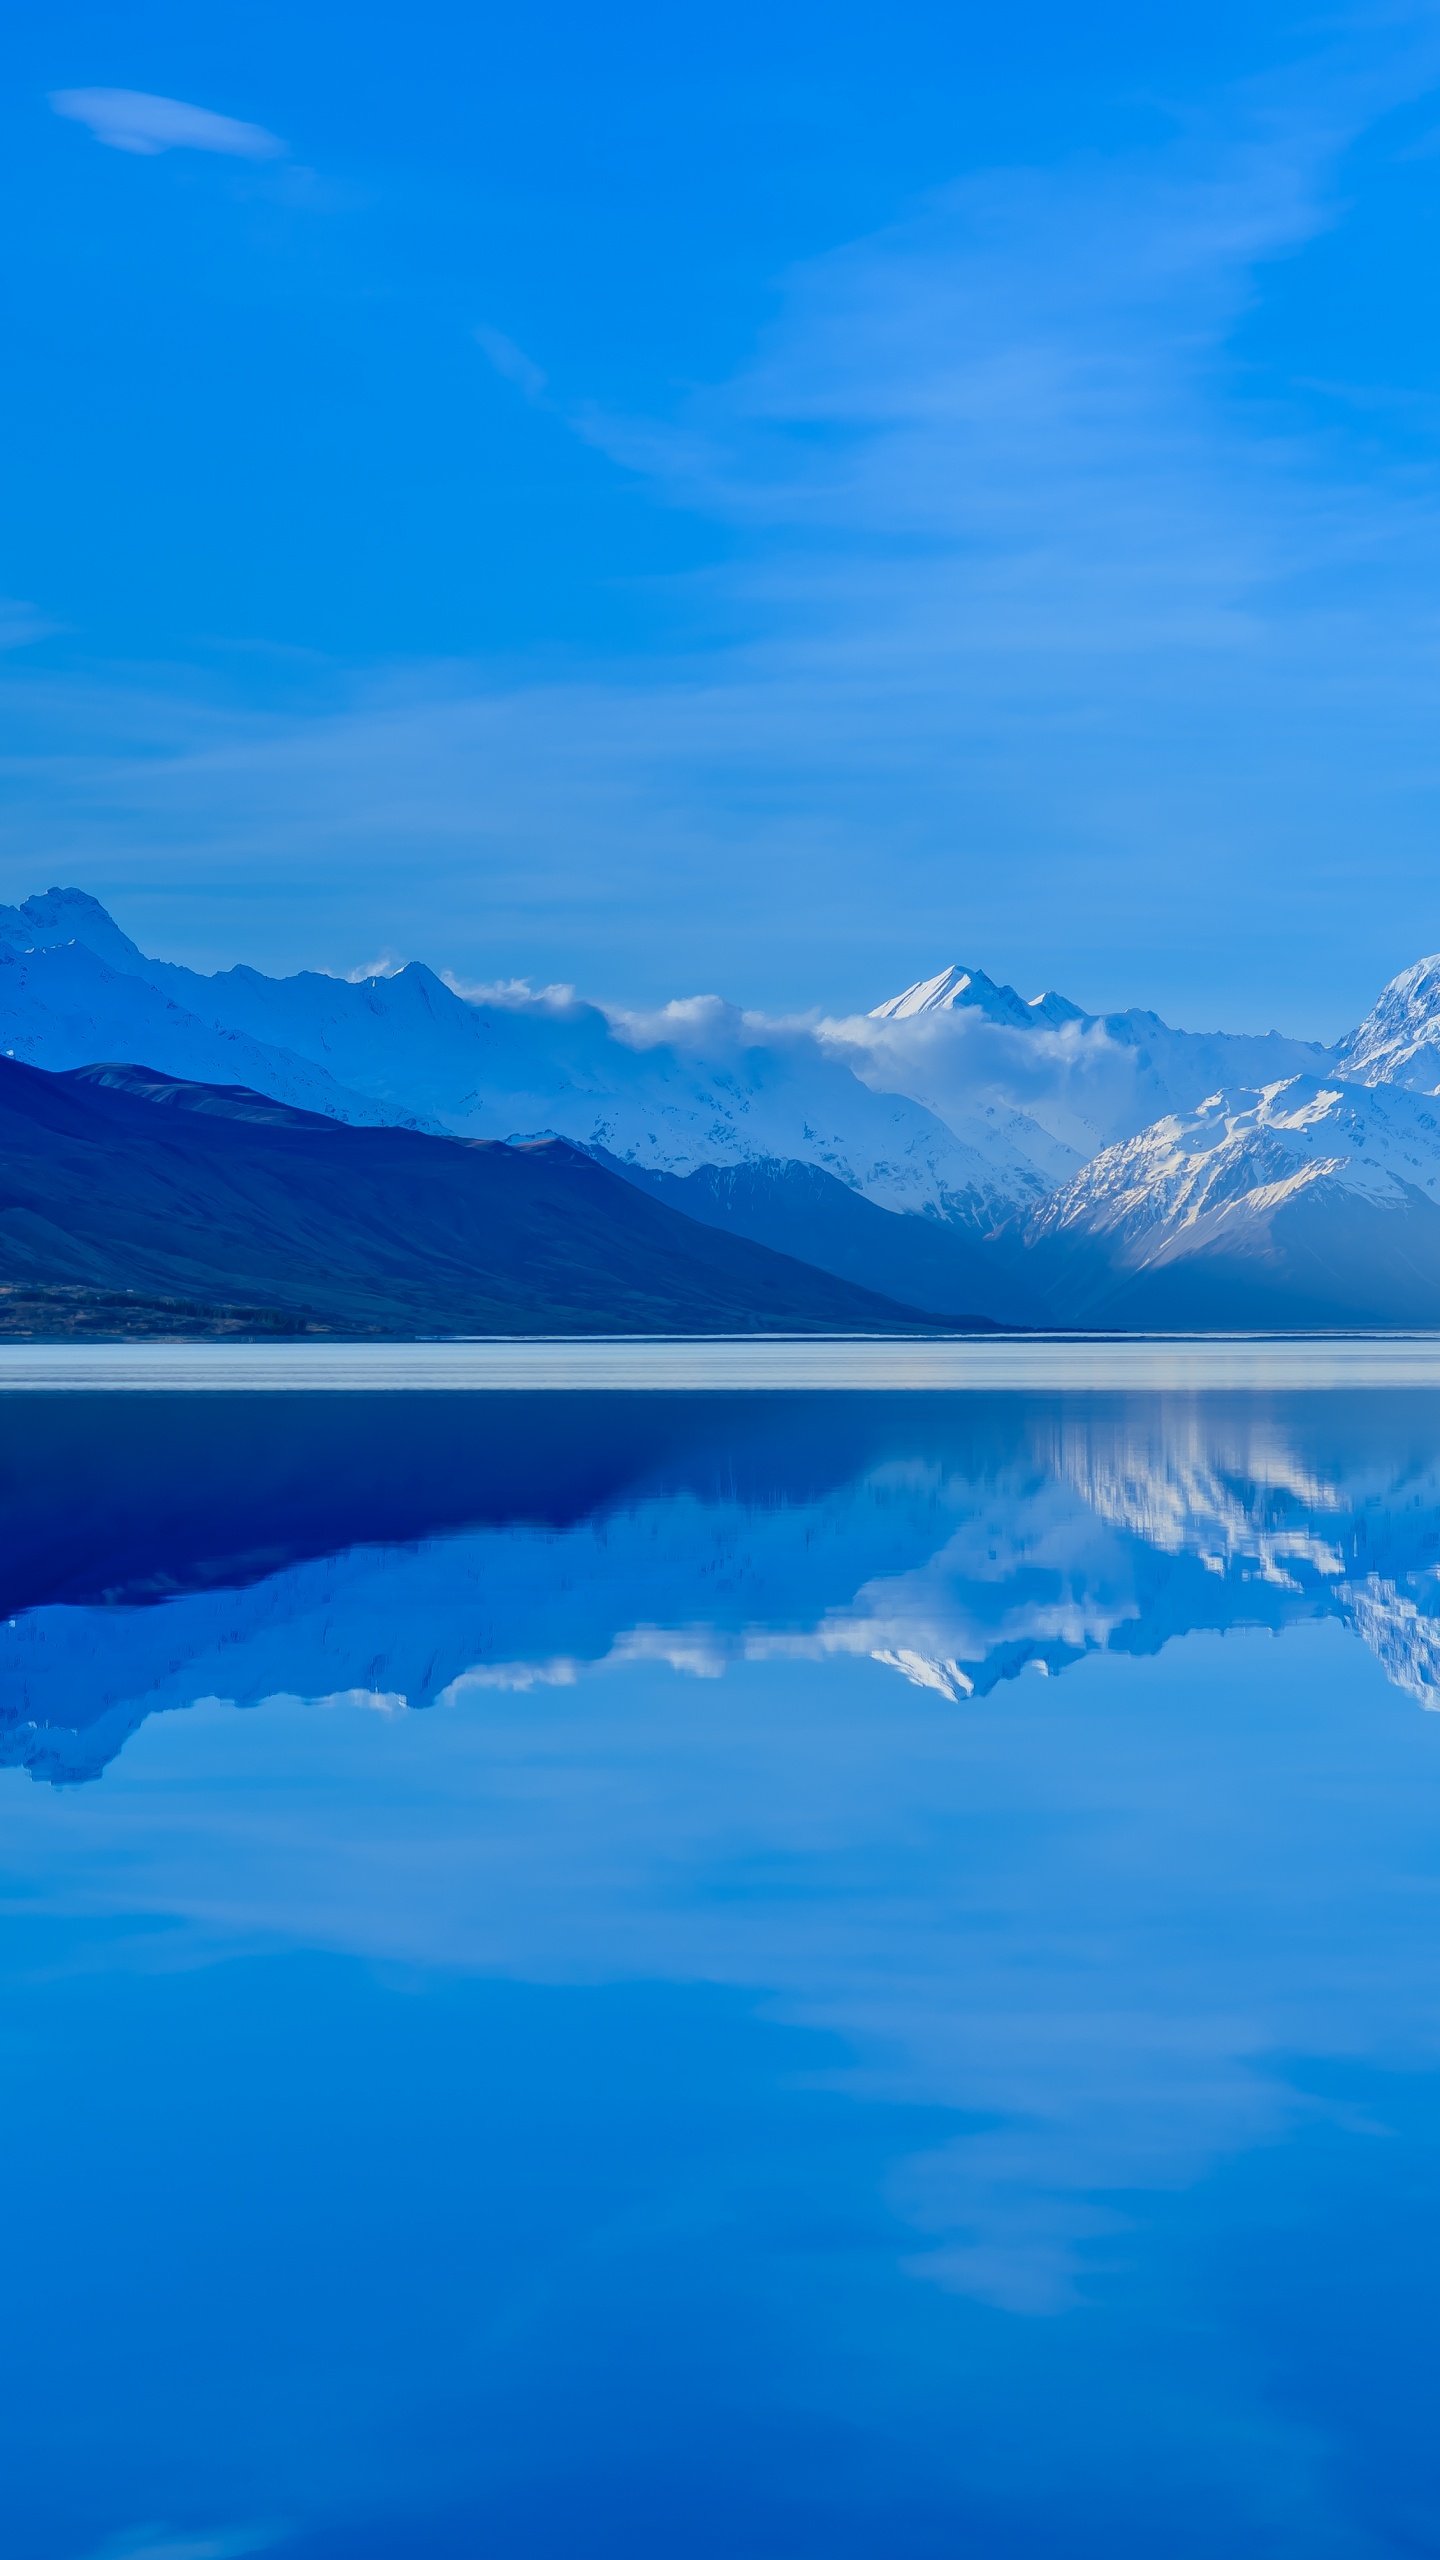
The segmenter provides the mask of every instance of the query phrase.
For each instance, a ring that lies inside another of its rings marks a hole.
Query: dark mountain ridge
[[[646,1197],[563,1140],[475,1141],[335,1122],[241,1088],[182,1082],[131,1064],[99,1064],[56,1074],[0,1058],[0,1326],[11,1334],[276,1331],[398,1338],[414,1334],[667,1333],[910,1330],[938,1320],[736,1236],[719,1234]]]

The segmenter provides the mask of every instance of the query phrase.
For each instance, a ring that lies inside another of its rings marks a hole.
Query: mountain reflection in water
[[[1377,1656],[1393,1683],[1427,1706],[1440,1700],[1440,1395],[1372,1392],[1273,1395],[470,1395],[11,1397],[0,1408],[3,1603],[0,1759],[56,1781],[96,1778],[147,1715],[200,1701],[363,1696],[397,1709],[431,1707],[474,1692],[571,1683],[598,1669],[650,1659],[708,1677],[739,1661],[867,1656],[954,1702],[985,1698],[1029,1666],[1053,1676],[1092,1652],[1152,1654],[1181,1633],[1339,1619]]]
[[[0,1394],[5,1753],[0,1779],[0,2180],[10,2204],[0,2356],[0,2507],[7,2560],[169,2560],[270,2550],[300,2560],[1155,2560],[1400,2560],[1440,2549],[1433,2306],[1440,2287],[1440,1724],[1414,1710],[1440,1696],[1440,1392],[679,1395],[675,1394]]]

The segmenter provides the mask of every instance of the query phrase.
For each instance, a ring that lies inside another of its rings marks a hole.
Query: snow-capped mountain
[[[1440,955],[1432,955],[1397,975],[1386,987],[1376,1005],[1356,1029],[1338,1043],[1333,1054],[1336,1071],[1350,1081],[1365,1084],[1397,1084],[1425,1094],[1440,1091]]]
[[[395,1123],[470,1137],[564,1136],[619,1160],[683,1176],[703,1165],[792,1160],[815,1165],[883,1207],[947,1219],[981,1234],[1043,1196],[1056,1174],[1054,1146],[1041,1137],[1042,1165],[1027,1152],[1023,1117],[988,1103],[946,1122],[911,1097],[864,1082],[802,1027],[763,1023],[710,999],[642,1020],[612,1015],[567,993],[510,988],[464,995],[421,964],[355,982],[310,972],[277,981],[243,966],[209,976],[144,957],[93,899],[69,889],[0,912],[0,1046],[21,1061],[55,1070],[119,1057],[199,1081],[245,1083],[277,1098],[354,1122]]]
[[[1047,1157],[1041,1132],[1082,1159],[1137,1134],[1167,1114],[1189,1112],[1217,1089],[1263,1086],[1289,1075],[1332,1071],[1335,1061],[1323,1046],[1272,1032],[1259,1035],[1179,1031],[1143,1007],[1096,1016],[1054,990],[1029,999],[978,970],[954,965],[877,1006],[868,1015],[822,1022],[818,1036],[867,1080],[913,1094],[944,1120],[982,1103],[1000,1113],[1022,1111],[1032,1125],[1026,1150],[1057,1184],[1068,1178],[1063,1159]]]
[[[462,990],[419,963],[354,981],[310,971],[279,980],[242,966],[209,975],[148,958],[91,896],[60,888],[0,911],[0,1051],[53,1070],[120,1058],[207,1083],[239,1084],[338,1119],[489,1139],[559,1134],[636,1174],[682,1180],[719,1169],[748,1169],[744,1232],[794,1253],[794,1232],[764,1233],[769,1198],[783,1205],[795,1187],[773,1178],[787,1166],[810,1168],[884,1211],[941,1222],[977,1256],[973,1311],[1031,1321],[1180,1324],[1440,1321],[1440,1141],[1423,1096],[1440,1090],[1440,957],[1399,974],[1361,1025],[1332,1049],[1279,1034],[1187,1033],[1142,1007],[1096,1016],[1055,990],[1030,999],[972,967],[948,966],[859,1016],[773,1021],[705,997],[639,1016],[523,984]],[[863,1267],[868,1241],[845,1228],[845,1276],[885,1290],[893,1280]],[[832,1269],[844,1220],[816,1213],[812,1258]],[[970,1269],[951,1277],[971,1305]]]
[[[1037,1021],[1055,1024],[1086,1019],[1081,1008],[1053,991],[1025,1000],[1009,985],[997,985],[984,971],[967,969],[956,964],[872,1008],[869,1018],[878,1021],[904,1021],[947,1013],[962,1006],[977,1008],[988,1019],[1032,1029]]]
[[[1440,1316],[1440,1104],[1400,1089],[1350,1086],[1309,1076],[1211,1097],[1189,1116],[1169,1115],[1137,1138],[1101,1153],[1025,1222],[1025,1246],[1047,1266],[1079,1320],[1141,1324],[1431,1324]]]
[[[166,1074],[212,1084],[241,1084],[291,1105],[350,1122],[438,1129],[439,1124],[428,1114],[385,1104],[372,1104],[345,1089],[320,1065],[195,1012],[162,988],[105,960],[81,942],[32,950],[0,947],[0,1050],[19,1061],[57,1071],[113,1060],[153,1066]]]

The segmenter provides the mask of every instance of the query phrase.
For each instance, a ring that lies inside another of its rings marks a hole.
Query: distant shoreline
[[[1356,1388],[1440,1389],[1439,1332],[1417,1333],[923,1337],[714,1336],[710,1337],[538,1337],[398,1342],[0,1342],[0,1393],[73,1391],[286,1392],[1134,1392],[1281,1391]]]

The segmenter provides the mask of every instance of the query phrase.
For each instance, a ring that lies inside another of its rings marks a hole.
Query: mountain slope
[[[1215,1095],[1189,1116],[1171,1116],[1123,1146],[1107,1149],[1025,1223],[1024,1240],[1035,1283],[1069,1322],[1166,1327],[1210,1326],[1273,1327],[1440,1324],[1440,1108],[1410,1095],[1298,1077],[1256,1092]]]
[[[134,1066],[96,1066],[58,1076],[0,1059],[0,1286],[22,1293],[44,1331],[44,1292],[62,1321],[126,1331],[125,1311],[93,1304],[126,1292],[175,1307],[175,1330],[209,1327],[217,1310],[238,1308],[304,1329],[382,1334],[896,1329],[922,1317],[742,1239],[701,1229],[558,1140],[517,1146],[436,1138],[401,1129],[349,1128],[240,1089],[176,1083]]]
[[[27,950],[0,947],[0,1046],[8,1056],[56,1073],[117,1057],[144,1057],[162,1075],[215,1084],[240,1084],[296,1107],[350,1123],[441,1128],[433,1117],[345,1090],[323,1065],[194,1013],[170,993],[78,943]]]
[[[962,1229],[931,1218],[897,1216],[871,1203],[815,1166],[793,1161],[702,1167],[683,1177],[607,1160],[632,1183],[701,1224],[752,1239],[858,1285],[967,1323],[1025,1324],[1045,1320],[1042,1307],[1026,1297],[1009,1261]]]
[[[65,947],[77,941],[113,968],[142,974],[148,964],[139,948],[119,927],[98,900],[75,887],[56,887],[28,898],[16,907],[0,904],[0,951],[28,952]]]

